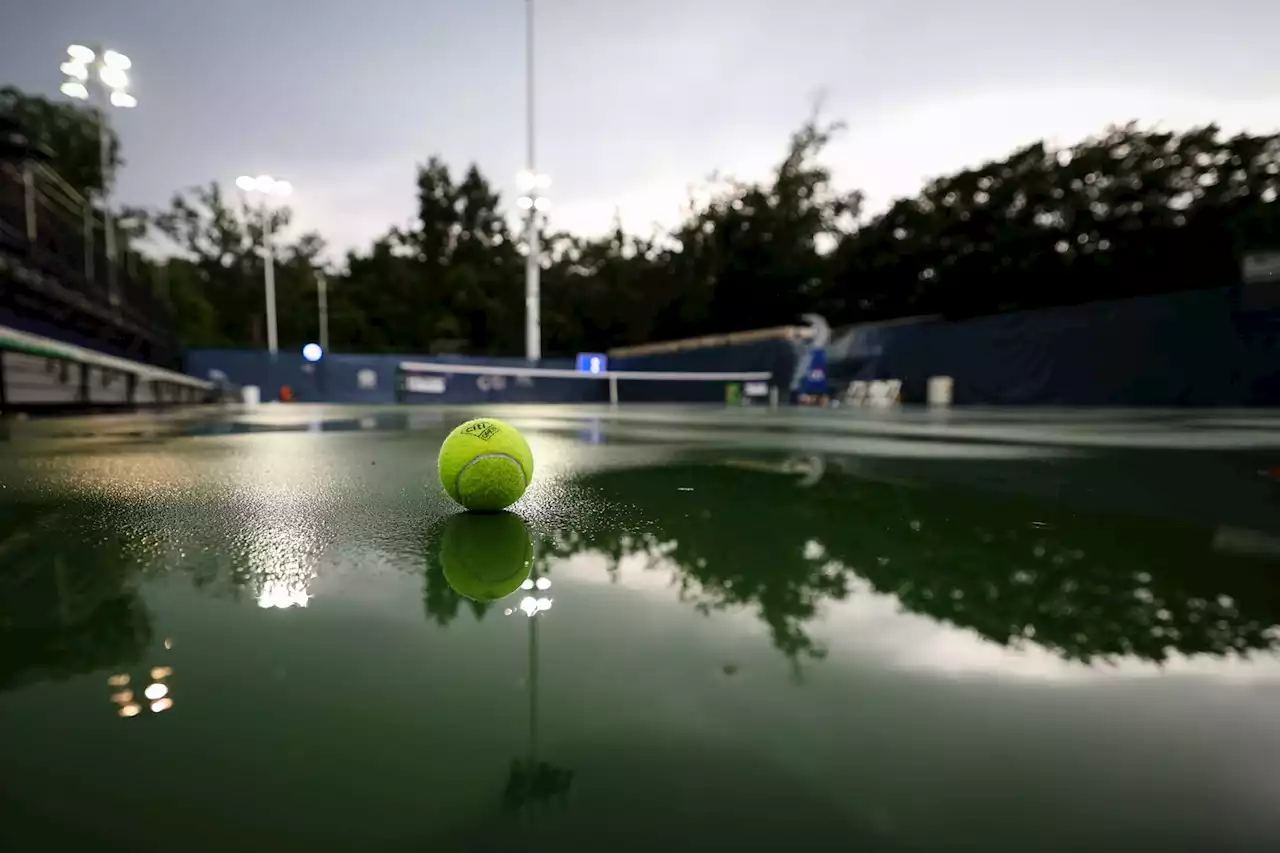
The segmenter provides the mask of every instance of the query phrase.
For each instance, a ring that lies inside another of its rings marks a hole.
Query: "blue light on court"
[[[606,355],[598,353],[578,353],[576,361],[576,371],[586,373],[602,373],[608,371],[608,360]]]
[[[321,346],[315,343],[308,343],[303,347],[302,354],[305,360],[309,362],[316,362],[320,360],[323,354]]]

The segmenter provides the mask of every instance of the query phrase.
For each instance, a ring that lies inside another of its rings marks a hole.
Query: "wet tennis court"
[[[267,406],[254,410],[5,422],[0,440],[0,850],[465,850],[1254,851],[1280,848],[1280,419],[1255,413],[1101,412],[784,412],[527,406],[491,411],[525,430],[539,464],[534,484],[508,517],[459,516],[437,485],[434,459],[442,436],[474,412],[444,408]],[[532,572],[505,582],[532,542]]]

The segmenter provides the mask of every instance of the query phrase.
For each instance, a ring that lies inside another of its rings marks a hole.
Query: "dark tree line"
[[[0,145],[5,149],[4,156],[23,155],[51,161],[66,182],[83,196],[88,197],[100,190],[104,181],[100,151],[98,120],[93,110],[79,103],[54,101],[25,93],[13,86],[0,86]],[[114,181],[115,173],[124,165],[118,138],[114,133],[109,133],[106,181],[108,185]]]
[[[1234,283],[1244,251],[1280,248],[1280,135],[1224,135],[1213,125],[1177,133],[1124,125],[1060,150],[1037,141],[1002,159],[931,181],[916,195],[867,217],[860,192],[837,191],[822,160],[823,149],[841,127],[810,120],[795,133],[772,175],[760,182],[722,181],[710,200],[689,204],[683,222],[645,238],[614,229],[599,238],[546,232],[542,290],[545,351],[557,354],[792,323],[805,311],[818,311],[836,325],[928,314],[955,317]],[[417,170],[417,213],[410,227],[390,229],[367,249],[326,263],[321,235],[285,236],[291,211],[261,212],[225,195],[214,185],[182,192],[162,211],[126,211],[136,237],[149,230],[168,239],[175,254],[154,261],[155,288],[172,306],[181,340],[189,346],[261,346],[265,339],[259,244],[265,229],[276,244],[281,345],[292,348],[317,337],[316,276],[329,278],[332,346],[337,350],[517,354],[523,351],[523,233],[489,180],[473,165],[458,173],[434,156]],[[92,113],[4,89],[0,113],[33,127],[30,135],[53,149],[55,166],[80,187],[97,186],[96,148],[87,145]]]
[[[917,198],[901,200],[841,243],[833,260],[835,270],[816,299],[816,308],[842,321],[934,312],[959,316],[1231,284],[1236,281],[1243,252],[1280,246],[1280,135],[1223,137],[1215,125],[1179,133],[1147,131],[1131,124],[1056,152],[1038,141],[1004,159],[931,182]]]

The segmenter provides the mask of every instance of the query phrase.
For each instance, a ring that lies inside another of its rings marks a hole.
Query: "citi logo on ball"
[[[487,441],[500,432],[500,428],[495,424],[488,422],[478,422],[467,427],[464,431],[465,434]]]

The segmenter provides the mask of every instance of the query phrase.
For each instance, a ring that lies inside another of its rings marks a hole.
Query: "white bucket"
[[[946,376],[935,376],[928,379],[927,388],[927,403],[932,406],[948,406],[952,405],[954,381],[952,377]]]
[[[242,387],[242,401],[245,406],[257,406],[260,402],[260,387],[250,385]]]

